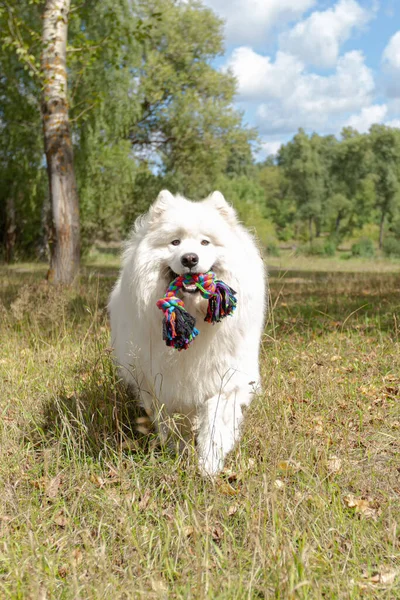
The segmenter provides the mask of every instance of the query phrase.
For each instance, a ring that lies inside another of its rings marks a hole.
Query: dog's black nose
[[[181,262],[184,267],[192,268],[199,262],[199,258],[197,254],[193,253],[187,253],[181,256]]]

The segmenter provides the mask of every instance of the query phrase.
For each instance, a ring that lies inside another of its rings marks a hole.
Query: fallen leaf
[[[0,515],[0,522],[7,523],[11,521],[12,519],[13,518],[7,515]]]
[[[234,487],[227,482],[225,481],[220,481],[218,484],[219,489],[222,494],[231,496],[235,496],[239,494],[240,490],[240,488]]]
[[[49,481],[48,482],[46,486],[46,493],[49,499],[50,498],[55,498],[58,494],[59,490],[61,486],[62,480],[61,474],[58,474]]]
[[[60,527],[65,528],[68,523],[68,519],[66,517],[62,512],[58,512],[54,517],[54,522]]]
[[[193,535],[194,531],[194,527],[192,526],[185,526],[183,530],[185,537],[191,537]]]
[[[330,362],[335,362],[340,360],[343,358],[339,355],[332,355],[330,359],[332,361]]]
[[[72,557],[73,561],[77,564],[81,563],[83,559],[83,554],[80,548],[75,548],[72,552]]]
[[[224,532],[220,524],[216,524],[215,526],[211,528],[211,534],[213,541],[218,543],[222,538],[224,534]]]
[[[383,379],[388,382],[395,382],[399,379],[398,376],[397,376],[393,374],[388,374],[390,375],[386,375]]]
[[[152,579],[151,581],[151,585],[152,589],[157,595],[157,597],[162,598],[167,598],[168,596],[168,587],[166,583],[163,580],[159,579]]]
[[[45,490],[48,480],[46,477],[40,477],[39,479],[33,480],[30,482],[33,487],[40,490]]]
[[[149,503],[151,495],[150,490],[147,489],[144,494],[141,498],[138,505],[140,511],[141,510],[145,510],[147,507]]]
[[[332,455],[327,461],[327,467],[330,474],[340,473],[342,466],[342,460],[336,456]]]
[[[170,506],[162,511],[162,514],[167,520],[171,522],[175,520],[175,513]]]
[[[380,582],[384,585],[388,585],[392,584],[395,580],[399,572],[398,570],[385,570],[380,572]]]
[[[58,568],[58,573],[59,577],[64,579],[67,576],[68,572],[68,567],[65,565],[63,565]]]
[[[317,423],[314,427],[314,432],[318,435],[319,435],[323,434],[324,430],[324,429],[321,423]]]
[[[108,473],[107,472],[107,477],[110,479],[115,479],[119,478],[119,474],[117,470],[113,467],[110,467]]]
[[[350,494],[344,497],[345,504],[350,508],[354,508],[356,513],[362,514],[364,517],[369,518],[376,520],[379,514],[379,507],[378,503],[370,498],[367,499],[363,498],[356,498],[353,494]]]
[[[278,469],[283,472],[287,474],[291,474],[296,473],[301,469],[301,464],[298,462],[290,459],[288,460],[280,461],[278,464]]]
[[[378,583],[380,579],[380,576],[378,572],[370,577],[369,577],[368,573],[364,572],[362,575],[362,577],[372,583]]]
[[[239,510],[239,506],[237,504],[233,504],[229,506],[228,512],[228,516],[232,516],[236,514],[238,511]]]
[[[385,568],[381,568],[380,570],[376,572],[371,575],[367,572],[363,572],[362,577],[368,582],[374,584],[379,584],[384,586],[388,586],[392,584],[395,580],[399,572],[398,570]]]
[[[90,478],[91,482],[95,484],[97,486],[101,488],[103,488],[105,485],[105,479],[96,474],[92,474]]]
[[[281,480],[280,479],[276,479],[274,482],[274,487],[277,489],[283,489],[285,487],[285,483]]]
[[[237,472],[236,472],[229,468],[224,468],[221,473],[221,476],[226,480],[231,483],[239,480],[240,478]],[[253,459],[249,459],[249,461],[251,460]]]

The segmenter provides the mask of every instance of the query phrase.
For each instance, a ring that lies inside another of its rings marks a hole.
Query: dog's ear
[[[205,203],[210,206],[217,210],[226,221],[232,225],[235,225],[238,221],[236,212],[232,206],[226,201],[222,193],[218,191],[214,191],[209,197],[204,200]]]
[[[175,202],[175,197],[167,190],[162,190],[158,195],[156,200],[150,207],[149,212],[149,216],[151,221],[155,219],[161,215],[165,210]]]

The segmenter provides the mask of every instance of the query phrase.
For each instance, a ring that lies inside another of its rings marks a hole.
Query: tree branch
[[[28,65],[31,70],[38,78],[38,79],[42,79],[41,71],[35,64],[31,59],[28,52],[25,47],[24,42],[21,36],[18,25],[14,16],[11,6],[6,2],[1,2],[1,5],[7,10],[8,16],[8,25],[12,41],[18,55],[20,59]]]
[[[76,117],[72,118],[69,119],[70,123],[72,123],[78,121],[81,117],[82,115],[91,110],[96,106],[97,102],[94,102],[93,104],[87,107],[80,112]]]

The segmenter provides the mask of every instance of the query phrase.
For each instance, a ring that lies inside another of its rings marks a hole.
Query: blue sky
[[[219,68],[231,70],[237,78],[238,88],[236,103],[244,112],[246,121],[259,129],[262,145],[261,157],[276,152],[280,144],[290,139],[300,126],[309,132],[339,135],[343,126],[352,126],[363,133],[374,123],[383,123],[389,126],[400,127],[400,0],[202,0],[208,6],[225,21],[226,49],[224,57],[218,61]]]

